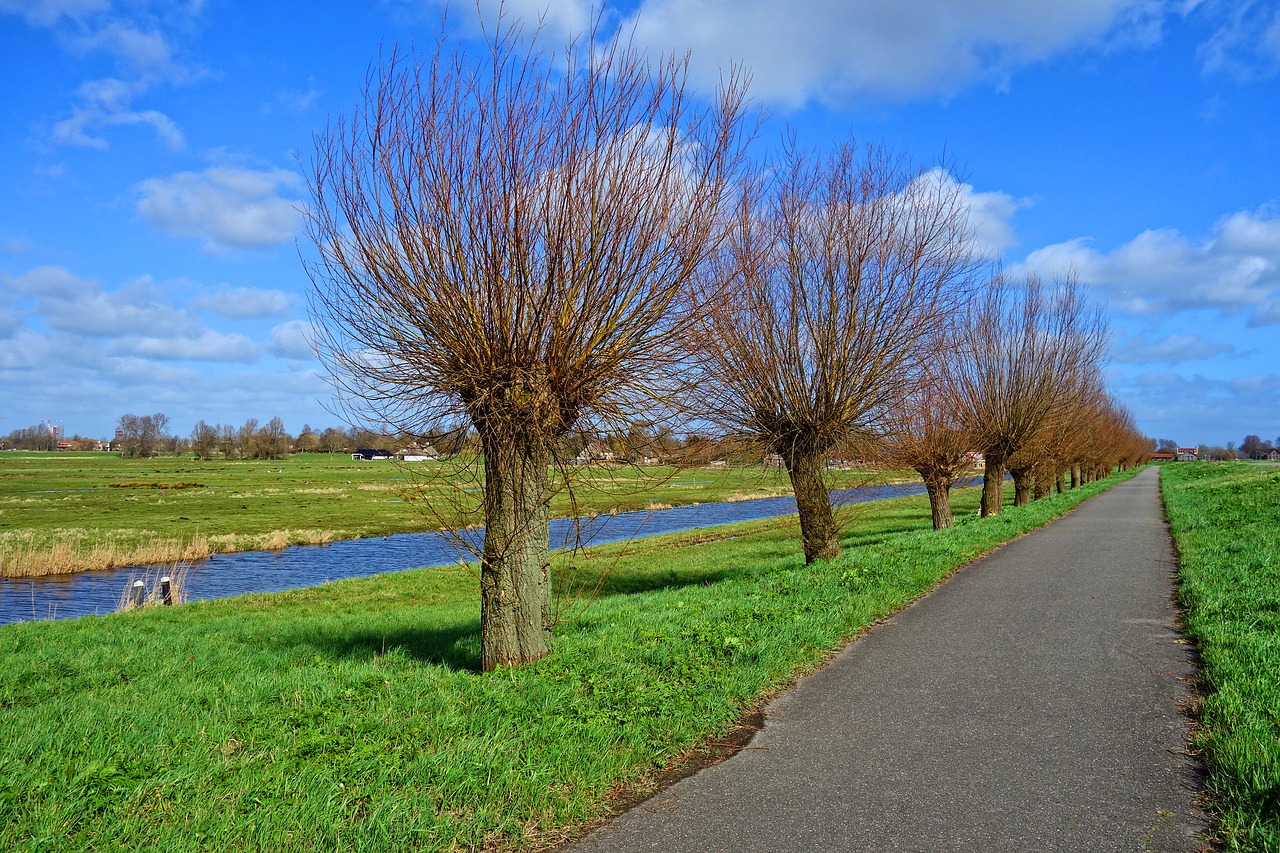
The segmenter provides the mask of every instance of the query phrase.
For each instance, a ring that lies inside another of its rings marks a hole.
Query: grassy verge
[[[303,454],[281,460],[196,460],[190,457],[126,459],[110,454],[40,453],[0,453],[0,576],[17,577],[197,559],[213,553],[265,549],[458,526],[478,522],[479,496],[469,470],[456,462],[353,462],[347,455]],[[582,512],[611,512],[791,494],[786,475],[779,468],[584,468],[573,471],[572,492]],[[561,490],[552,508],[557,515],[572,513],[568,490]],[[855,484],[871,476],[866,472],[838,472],[838,483]]]
[[[1187,633],[1198,643],[1203,661],[1201,723],[1195,742],[1205,758],[1222,841],[1229,850],[1280,851],[1280,467],[1244,464],[1181,463],[1163,468],[1162,481],[1167,514],[1181,558],[1180,597],[1186,612]]]
[[[552,655],[537,664],[486,676],[478,675],[478,583],[465,567],[397,573],[296,591],[52,623],[0,626],[0,849],[440,850],[545,846],[607,812],[618,790],[649,786],[660,769],[733,727],[743,711],[821,662],[837,645],[919,596],[962,563],[1050,520],[1111,483],[1105,481],[985,520],[975,518],[977,490],[957,494],[958,527],[934,533],[924,497],[865,504],[837,562],[805,568],[788,518],[594,548],[557,569],[577,589],[598,587],[598,598],[558,627]]]

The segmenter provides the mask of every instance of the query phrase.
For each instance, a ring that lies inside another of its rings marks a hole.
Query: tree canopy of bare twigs
[[[368,420],[420,436],[434,428],[472,425],[483,449],[485,538],[481,556],[483,669],[535,660],[548,652],[552,619],[548,540],[549,471],[556,442],[573,429],[601,425],[620,429],[635,415],[649,422],[676,385],[677,345],[691,316],[688,283],[723,234],[722,206],[734,183],[747,139],[743,79],[733,74],[708,106],[685,89],[686,65],[678,59],[649,63],[621,39],[601,44],[590,37],[555,57],[539,48],[536,37],[499,27],[480,53],[468,54],[446,40],[422,60],[395,52],[369,77],[362,106],[320,136],[310,178],[308,233],[320,258],[309,267],[317,347],[344,405]]]
[[[1070,414],[1074,404],[1094,391],[1107,344],[1107,326],[1100,307],[1087,301],[1075,276],[1065,276],[1049,287],[1033,275],[1017,286],[999,275],[989,282],[983,295],[975,299],[956,346],[956,358],[947,361],[964,421],[985,458],[982,516],[997,515],[1000,511],[1004,477],[1011,457],[1027,448],[1054,416]]]
[[[708,303],[693,339],[701,370],[698,394],[713,420],[731,435],[747,437],[783,459],[796,495],[806,562],[839,555],[838,534],[824,474],[829,454],[877,434],[887,407],[916,379],[917,366],[933,358],[926,345],[936,327],[961,303],[978,260],[971,242],[965,201],[958,185],[935,172],[920,172],[882,148],[861,149],[850,140],[826,154],[810,154],[791,144],[764,170],[744,201],[727,248],[715,268],[715,283],[724,290]]]

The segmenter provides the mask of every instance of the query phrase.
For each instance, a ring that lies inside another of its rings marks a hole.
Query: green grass
[[[957,494],[957,528],[933,532],[922,496],[864,505],[844,540],[844,558],[804,568],[792,517],[591,548],[557,570],[578,589],[600,589],[589,609],[567,601],[550,656],[534,665],[480,676],[477,579],[464,567],[398,573],[301,590],[67,621],[0,626],[0,849],[35,850],[449,850],[485,846],[537,847],[556,841],[608,811],[612,796],[623,787],[645,789],[663,767],[730,729],[744,711],[819,663],[844,641],[917,597],[964,562],[1045,522],[1110,484],[1105,481],[984,520],[976,518],[976,489]]]
[[[281,460],[196,460],[188,456],[130,460],[112,454],[58,453],[0,453],[0,574],[24,575],[24,562],[34,574],[201,557],[214,553],[418,531],[478,522],[479,495],[473,477],[456,462],[424,463],[354,462],[345,454],[302,454]],[[785,473],[776,468],[623,469],[582,468],[573,472],[572,491],[582,511],[608,512],[791,493]],[[561,490],[552,505],[555,514],[571,514],[569,490]],[[852,483],[868,476],[862,472],[840,472],[839,478]]]
[[[1230,850],[1280,851],[1280,467],[1234,463],[1180,463],[1162,468],[1162,484],[1167,513],[1180,555],[1180,598],[1186,612],[1187,634],[1198,644],[1202,658],[1200,724],[1195,740],[1209,771],[1208,785],[1223,845]]]

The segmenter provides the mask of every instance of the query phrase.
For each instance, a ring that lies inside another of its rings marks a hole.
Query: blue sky
[[[812,146],[848,137],[889,144],[927,165],[946,155],[970,195],[980,236],[1016,275],[1031,269],[1049,278],[1071,267],[1108,307],[1114,338],[1107,381],[1145,433],[1186,444],[1240,442],[1246,432],[1280,438],[1280,5],[1254,0],[826,0],[635,0],[604,9],[604,28],[634,26],[637,41],[653,52],[691,50],[694,82],[706,91],[731,59],[752,70],[754,98],[770,115],[762,139],[776,140],[786,123]],[[431,1],[249,3],[230,0],[0,0],[0,316],[0,434],[50,419],[83,436],[109,436],[121,414],[164,411],[182,436],[199,420],[237,424],[279,415],[290,431],[339,423],[308,347],[301,225],[313,135],[356,104],[369,64],[393,44],[431,46],[440,32],[442,6]],[[592,19],[589,2],[507,2],[508,15],[544,16],[546,38],[559,43]],[[450,31],[465,37],[476,12],[469,2],[450,10]]]

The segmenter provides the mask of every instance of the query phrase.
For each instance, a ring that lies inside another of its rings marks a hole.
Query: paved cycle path
[[[1199,770],[1184,753],[1189,719],[1181,709],[1195,667],[1192,649],[1181,641],[1172,600],[1175,559],[1158,497],[1158,471],[1154,467],[1108,490],[1052,524],[980,559],[904,612],[849,645],[829,664],[768,704],[765,728],[737,756],[681,781],[568,848],[576,853],[647,851],[1086,851],[1197,851],[1207,827],[1195,806]]]

